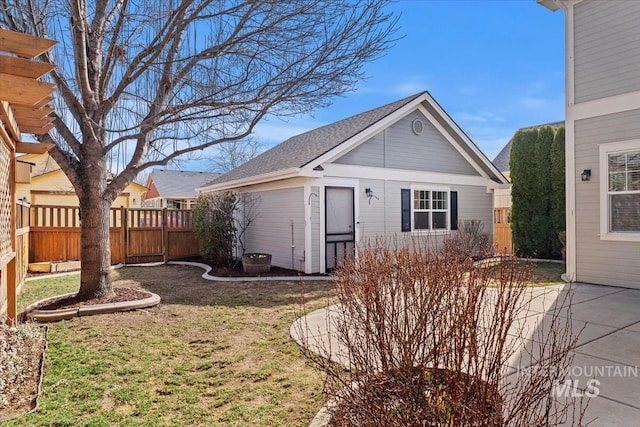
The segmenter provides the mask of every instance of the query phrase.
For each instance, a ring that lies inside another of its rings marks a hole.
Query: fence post
[[[168,220],[168,214],[166,206],[162,211],[162,231],[163,235],[162,239],[163,261],[166,265],[168,263],[169,259],[168,249],[169,245],[168,239],[169,239],[168,223],[167,218]]]
[[[128,219],[127,220],[128,214],[127,209],[123,206],[120,207],[121,217],[121,235],[120,239],[123,257],[122,262],[126,264],[126,260],[128,251],[127,245],[128,243],[127,239]]]

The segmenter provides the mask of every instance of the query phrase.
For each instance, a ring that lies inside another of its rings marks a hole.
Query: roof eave
[[[303,176],[310,176],[309,172],[302,174],[300,168],[289,168],[281,170],[258,175],[251,176],[243,178],[210,185],[202,187],[196,188],[197,193],[211,192],[228,190],[236,188],[259,184]],[[319,171],[317,175],[321,175]]]
[[[492,174],[487,173],[487,170],[479,171],[487,174],[488,178],[495,178],[499,180],[501,184],[509,184],[509,182],[506,178],[486,156],[480,149],[466,134],[451,117],[440,105],[435,99],[426,93],[427,101],[457,135],[464,143],[475,157],[474,161],[475,163],[477,158]]]
[[[537,0],[537,3],[546,8],[550,10],[555,12],[561,8],[558,1],[556,0]]]

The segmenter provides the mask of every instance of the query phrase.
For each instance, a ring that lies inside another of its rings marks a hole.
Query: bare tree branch
[[[332,98],[353,89],[362,74],[364,64],[377,58],[392,45],[398,19],[384,10],[391,0],[175,0],[171,2],[147,0],[0,0],[0,26],[57,40],[59,44],[43,59],[58,65],[51,77],[57,86],[55,132],[42,138],[57,145],[51,154],[70,179],[79,197],[83,215],[81,296],[112,293],[108,265],[108,207],[139,173],[152,166],[164,165],[189,153],[221,143],[240,141],[250,136],[257,123],[267,115],[277,117],[307,112],[329,104]]]

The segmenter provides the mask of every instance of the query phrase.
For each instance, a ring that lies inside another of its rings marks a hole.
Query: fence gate
[[[494,247],[497,253],[506,254],[513,254],[514,250],[512,238],[510,219],[510,213],[511,209],[507,207],[508,208],[494,208]]]
[[[127,209],[125,219],[125,263],[129,264],[151,262],[160,262],[164,260],[166,249],[165,234],[166,214],[166,210],[160,209]]]

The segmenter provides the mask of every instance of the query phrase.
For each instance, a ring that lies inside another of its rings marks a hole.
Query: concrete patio
[[[585,422],[591,422],[590,426],[625,426],[638,425],[640,418],[640,290],[574,283],[571,308],[572,328],[575,333],[580,333],[571,370],[571,374],[578,393],[587,388],[592,395],[586,411]],[[338,340],[328,332],[336,317],[340,315],[340,306],[333,306],[311,313],[291,325],[291,335],[300,345],[304,342],[312,350],[318,353],[329,348],[332,359],[343,363],[346,359]],[[535,343],[545,333],[543,320],[548,317],[553,307],[561,302],[569,287],[569,284],[560,286],[532,288],[528,291],[533,298],[528,311],[519,317],[523,324],[525,333],[529,333],[528,342]],[[518,371],[531,366],[530,356],[522,351],[510,360],[509,375],[518,375]]]

